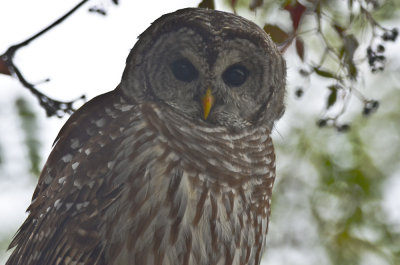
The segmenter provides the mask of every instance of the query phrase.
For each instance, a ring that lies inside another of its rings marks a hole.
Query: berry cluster
[[[329,126],[333,127],[339,132],[346,132],[350,130],[350,125],[345,123],[343,124],[338,124],[336,119],[325,118],[327,119],[319,119],[317,122],[317,126],[321,128],[324,127]]]
[[[364,105],[363,112],[362,112],[364,116],[369,116],[369,115],[377,110],[379,106],[379,102],[375,100],[368,100],[370,101],[366,101]]]
[[[368,62],[371,68],[371,71],[374,73],[378,71],[383,71],[386,58],[384,55],[385,49],[384,44],[380,44],[376,47],[375,51],[370,45],[367,49],[367,54]],[[398,28],[394,28],[390,30],[385,30],[383,34],[382,33],[381,38],[384,42],[389,41],[395,41],[398,35]]]
[[[396,28],[391,29],[393,30],[388,30],[384,32],[384,33],[381,37],[383,41],[393,41],[393,43],[396,39],[398,35],[398,29]]]
[[[383,71],[384,69],[384,64],[386,59],[384,55],[383,54],[385,50],[384,46],[380,44],[381,45],[378,45],[376,50],[375,51],[370,47],[367,48],[367,55],[369,66],[371,67],[371,71],[374,73],[378,71]]]

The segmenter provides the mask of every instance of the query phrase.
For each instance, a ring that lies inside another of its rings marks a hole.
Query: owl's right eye
[[[243,66],[239,64],[237,64],[230,66],[222,75],[222,77],[225,83],[230,86],[236,87],[240,86],[246,81],[248,74],[248,70]]]
[[[179,59],[175,61],[170,65],[170,66],[173,73],[176,79],[186,82],[190,82],[197,78],[198,77],[198,73],[196,69],[190,61],[186,59]]]

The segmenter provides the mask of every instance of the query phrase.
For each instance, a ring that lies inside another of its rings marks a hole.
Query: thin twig
[[[18,49],[29,44],[30,42],[39,37],[54,27],[58,25],[66,19],[76,11],[84,4],[90,0],[83,0],[74,7],[68,12],[64,15],[58,19],[50,25],[36,34],[24,41],[16,45],[11,46],[9,49]]]
[[[47,27],[31,37],[26,40],[19,43],[15,45],[10,46],[4,54],[0,55],[1,59],[7,66],[10,72],[14,74],[18,79],[24,87],[25,87],[38,98],[40,105],[46,110],[46,114],[49,116],[57,115],[55,116],[61,117],[65,114],[70,114],[74,112],[73,104],[76,100],[68,102],[64,102],[53,99],[47,96],[36,89],[34,85],[26,80],[14,62],[13,59],[17,51],[53,28],[58,25],[70,16],[89,0],[83,0],[74,7],[64,15],[51,24]],[[86,99],[83,94],[79,99]]]

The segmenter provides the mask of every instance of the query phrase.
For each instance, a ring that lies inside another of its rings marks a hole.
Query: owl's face
[[[285,68],[284,61],[267,35],[253,23],[232,14],[199,9],[186,9],[185,16],[179,16],[179,12],[167,15],[159,19],[166,21],[158,27],[150,27],[141,37],[128,60],[128,67],[124,74],[130,82],[124,86],[128,95],[132,94],[137,101],[155,101],[180,114],[183,118],[207,125],[214,126],[224,126],[230,129],[239,129],[262,123],[272,126],[273,121],[283,113],[283,99],[285,80]],[[134,61],[133,67],[129,67],[130,59]],[[190,16],[186,16],[188,11],[194,13]]]

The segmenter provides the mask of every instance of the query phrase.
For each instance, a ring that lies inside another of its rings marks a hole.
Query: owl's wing
[[[9,247],[14,249],[6,265],[30,264],[34,265],[73,264],[104,264],[102,253],[104,246],[99,234],[99,227],[102,223],[101,214],[119,195],[122,187],[112,185],[105,176],[110,173],[110,165],[109,160],[122,140],[120,130],[122,126],[127,124],[129,116],[133,115],[123,104],[121,97],[113,91],[96,97],[86,104],[71,116],[58,135],[53,149],[44,167],[30,205],[28,209],[29,215],[15,236]]]

